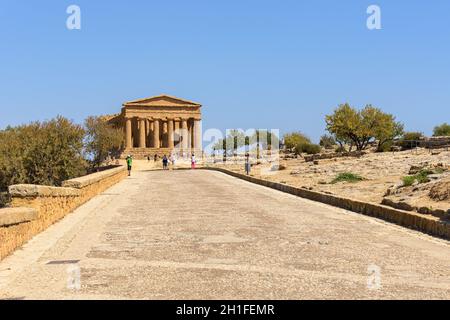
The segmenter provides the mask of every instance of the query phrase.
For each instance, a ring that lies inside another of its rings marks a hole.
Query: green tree
[[[28,125],[24,125],[0,131],[0,191],[5,191],[9,185],[23,183],[49,185],[60,185],[62,181],[86,174],[86,162],[83,157],[83,145],[84,131],[82,127],[62,117],[58,118],[44,122],[34,122]]]
[[[450,136],[450,125],[446,123],[442,123],[444,124],[435,127],[433,132],[433,136]]]
[[[65,180],[80,176],[86,174],[86,162],[83,156],[83,141],[85,132],[82,127],[65,118],[58,116],[57,118],[46,122],[34,124],[35,137],[32,144],[24,155],[23,162],[29,183],[47,185],[55,185],[59,186]]]
[[[85,121],[85,131],[86,129],[85,145],[86,151],[91,159],[93,166],[100,166],[109,157],[117,157],[122,149],[123,145],[123,131],[110,125],[100,117],[90,116]]]
[[[350,141],[352,145],[356,146],[357,150],[364,150],[372,139],[378,139],[380,143],[379,147],[398,136],[403,132],[403,126],[399,123],[395,121],[395,117],[389,114],[384,113],[378,108],[368,105],[359,111],[347,104],[343,104],[336,109],[332,115],[327,115],[325,119],[327,125],[326,129],[331,133],[342,146],[342,141]]]
[[[378,139],[377,151],[383,151],[388,144],[392,145],[393,141],[397,138],[401,137],[404,133],[404,124],[395,121],[395,117],[389,114],[382,113],[379,117],[380,117],[379,122],[374,129],[374,136],[377,141]]]

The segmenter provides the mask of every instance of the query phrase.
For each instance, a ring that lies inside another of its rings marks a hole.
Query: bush
[[[298,154],[304,153],[311,154],[315,154],[320,153],[321,149],[322,148],[318,145],[309,143],[299,143],[294,149],[295,154],[300,155]]]
[[[377,150],[377,152],[388,152],[392,151],[392,150],[394,143],[392,141],[388,141],[390,142],[387,142],[380,146]]]
[[[340,174],[339,174],[330,182],[333,184],[344,181],[352,183],[358,182],[364,180],[364,178],[356,174],[349,172],[345,172]]]
[[[294,133],[289,133],[284,135],[284,140],[285,148],[289,150],[291,150],[295,149],[298,145],[303,144],[311,143],[310,139],[305,135],[300,132],[292,132]]]
[[[9,185],[22,183],[60,186],[62,181],[86,174],[86,162],[83,157],[83,147],[84,131],[82,127],[62,117],[57,118],[43,123],[37,122],[0,131],[0,191],[6,191]]]
[[[446,123],[441,124],[443,125],[437,126],[435,127],[433,132],[433,136],[450,136],[450,125]]]
[[[10,197],[8,192],[0,192],[0,208],[2,208],[6,206],[7,206],[10,201]]]
[[[416,180],[419,184],[430,182],[430,180],[428,177],[428,175],[434,174],[435,172],[431,170],[428,170],[424,169],[426,170],[421,170],[421,171],[414,175],[408,176],[403,177],[403,186],[409,186],[413,185]]]
[[[419,140],[423,138],[424,137],[423,133],[419,132],[406,132],[402,137],[399,142],[399,145],[404,149],[408,149],[415,148],[416,146],[416,144],[414,142]]]
[[[323,135],[320,140],[320,141],[319,145],[325,148],[326,149],[333,149],[333,148],[336,144],[335,138],[329,135]]]
[[[402,178],[403,184],[403,186],[410,186],[416,181],[415,176],[406,176]]]

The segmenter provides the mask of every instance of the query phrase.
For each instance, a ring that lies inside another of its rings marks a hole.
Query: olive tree
[[[342,146],[342,141],[347,141],[356,146],[357,150],[364,150],[371,141],[378,140],[378,149],[381,150],[384,144],[403,134],[403,125],[395,120],[393,115],[385,113],[381,110],[371,105],[367,105],[362,110],[358,110],[352,107],[348,104],[343,104],[336,109],[333,114],[326,116],[326,128]]]
[[[122,130],[113,126],[100,117],[90,116],[85,121],[85,128],[86,132],[85,143],[85,149],[87,154],[90,159],[93,166],[96,167],[100,166],[109,157],[118,157],[123,146],[124,135]]]

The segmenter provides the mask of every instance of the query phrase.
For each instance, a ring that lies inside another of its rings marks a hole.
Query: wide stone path
[[[450,243],[375,219],[299,198],[239,180],[219,172],[198,171],[135,172],[133,176],[112,187],[36,237],[21,249],[0,263],[0,298],[19,299],[29,298],[46,299],[123,299],[248,299],[361,298],[365,299],[382,298],[450,298]]]

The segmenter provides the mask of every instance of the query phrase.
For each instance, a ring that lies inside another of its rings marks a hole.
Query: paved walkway
[[[197,170],[198,171],[139,172],[106,191],[36,237],[20,250],[0,263],[0,298],[21,299],[26,298],[49,299],[123,299],[255,299],[364,298],[450,298],[450,243],[371,218],[299,198],[239,180],[220,173]],[[81,277],[78,283],[78,269]]]

